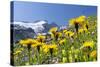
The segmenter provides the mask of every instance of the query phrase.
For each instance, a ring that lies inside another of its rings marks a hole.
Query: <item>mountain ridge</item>
[[[43,20],[39,21],[38,21],[34,23],[32,22],[27,23],[29,22],[25,23],[26,22],[15,22],[11,23],[11,29],[14,29],[12,30],[14,33],[13,35],[14,41],[15,42],[21,39],[28,38],[33,38],[39,33],[47,33],[48,32],[50,28],[54,27],[58,27],[59,26],[55,23],[48,24],[48,22]]]

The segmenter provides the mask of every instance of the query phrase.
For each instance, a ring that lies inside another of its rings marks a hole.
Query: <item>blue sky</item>
[[[42,3],[34,2],[28,2],[18,1],[14,1],[13,5],[12,9],[13,7],[13,12],[11,12],[13,16],[12,20],[13,19],[15,21],[24,21],[33,22],[39,20],[47,20],[49,24],[50,23],[55,22],[56,24],[61,25],[65,25],[67,24],[69,19],[82,15],[90,16],[91,15],[97,15],[97,7],[95,6],[90,6],[76,5],[61,4]]]

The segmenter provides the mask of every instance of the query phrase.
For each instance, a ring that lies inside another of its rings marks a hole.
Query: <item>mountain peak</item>
[[[48,22],[45,20],[38,20],[33,23],[36,25],[46,24]]]

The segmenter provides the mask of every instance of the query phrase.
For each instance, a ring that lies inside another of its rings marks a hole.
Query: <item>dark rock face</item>
[[[35,34],[34,30],[30,28],[22,28],[22,30],[20,26],[17,26],[19,27],[15,29],[15,27],[12,23],[11,25],[11,30],[12,34],[11,32],[12,35],[11,35],[13,38],[14,43],[15,42],[20,40],[21,39],[29,38],[33,38]]]
[[[50,29],[50,28],[54,27],[58,27],[58,25],[54,23],[49,24],[47,23],[45,24],[43,24],[43,25],[45,29],[41,32],[47,33]]]

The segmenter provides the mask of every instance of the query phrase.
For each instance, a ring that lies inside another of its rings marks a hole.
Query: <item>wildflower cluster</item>
[[[77,62],[81,62],[96,61],[97,59],[97,44],[96,46],[97,40],[97,31],[96,26],[97,28],[97,22],[96,22],[97,20],[92,17],[96,17],[95,16],[91,17],[92,16],[87,17],[83,15],[82,16],[76,17],[69,20],[69,24],[67,28],[65,29],[61,29],[60,31],[58,27],[52,27],[48,32],[48,34],[44,35],[43,36],[40,32],[40,34],[38,34],[36,38],[29,38],[23,39],[18,42],[14,48],[14,54],[13,52],[14,58],[14,65],[22,65],[39,64],[44,64],[61,63],[68,63]]]

